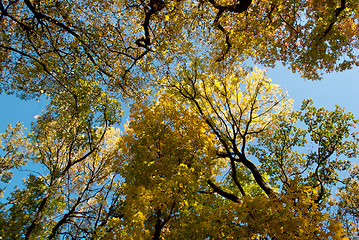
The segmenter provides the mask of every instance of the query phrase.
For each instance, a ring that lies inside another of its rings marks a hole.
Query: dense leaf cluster
[[[359,31],[359,8],[356,0],[326,0],[321,2],[310,0],[140,0],[136,1],[122,0],[73,1],[53,0],[36,1],[26,0],[0,0],[0,92],[19,96],[24,99],[46,97],[49,101],[46,111],[37,117],[28,135],[24,137],[22,125],[10,126],[0,136],[0,194],[7,197],[0,201],[0,239],[281,239],[353,239],[358,236],[358,168],[351,160],[357,157],[359,139],[355,130],[358,120],[338,106],[332,111],[316,107],[311,100],[304,100],[300,111],[292,110],[292,100],[260,70],[244,65],[247,60],[269,67],[282,63],[308,79],[318,79],[323,72],[346,70],[358,65]],[[7,193],[6,188],[15,170],[21,168],[31,172],[24,180],[24,186]],[[123,128],[121,103],[127,105],[131,115]]]

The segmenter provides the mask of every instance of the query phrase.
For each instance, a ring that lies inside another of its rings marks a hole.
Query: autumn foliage
[[[21,124],[10,126],[0,136],[0,195],[0,239],[274,239],[355,239],[358,235],[358,166],[353,163],[358,154],[359,139],[355,129],[358,122],[352,114],[337,106],[332,111],[316,107],[312,100],[303,100],[300,110],[292,109],[292,100],[258,68],[248,66],[250,62],[270,68],[281,62],[306,79],[318,80],[324,72],[343,71],[359,65],[357,52],[359,47],[359,7],[355,0],[328,0],[324,1],[236,0],[62,1],[0,0],[0,93],[14,94],[23,99],[48,99],[47,109],[36,119],[26,136]],[[27,170],[23,184],[10,191],[6,188],[18,169]]]

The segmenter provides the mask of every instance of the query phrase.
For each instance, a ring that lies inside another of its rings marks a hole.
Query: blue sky
[[[34,116],[41,113],[46,107],[46,101],[40,101],[40,102],[33,100],[21,100],[14,95],[10,95],[0,94],[0,113],[1,111],[0,120],[0,132],[3,133],[7,125],[10,124],[14,126],[17,122],[22,122],[27,129],[29,130],[31,126],[31,122],[35,120]]]
[[[302,99],[309,98],[313,98],[315,107],[323,107],[333,110],[336,104],[353,113],[359,119],[359,68],[344,72],[325,74],[322,81],[314,81],[303,80],[298,74],[294,74],[286,68],[280,66],[273,69],[268,69],[267,74],[273,82],[280,85],[282,89],[288,92],[289,97],[294,98],[294,108],[297,109],[301,106]],[[36,119],[33,117],[39,114],[46,108],[46,100],[38,102],[34,100],[21,100],[14,96],[10,96],[2,94],[0,97],[0,131],[2,134],[8,124],[15,125],[19,120],[29,131],[31,127],[31,123]],[[8,189],[9,190],[15,185],[21,184],[21,179],[25,177],[27,173],[17,171]],[[125,121],[128,116],[124,116]]]
[[[268,69],[267,74],[272,80],[275,83],[280,85],[284,90],[288,92],[289,96],[294,99],[294,106],[297,110],[300,107],[302,99],[308,98],[312,98],[316,107],[324,107],[332,110],[336,104],[353,113],[359,119],[359,68],[354,69],[345,72],[325,74],[321,81],[313,81],[303,80],[298,74],[294,74],[284,67],[279,66],[273,69]],[[0,97],[0,132],[4,132],[5,128],[9,123],[13,125],[18,121],[23,122],[24,126],[29,130],[31,126],[31,122],[35,120],[34,116],[41,113],[46,108],[46,101],[43,100],[39,102],[32,100],[21,100],[14,96],[10,96],[2,94]]]
[[[296,109],[300,107],[302,99],[312,98],[316,107],[324,107],[328,109],[334,109],[335,105],[338,105],[353,113],[359,119],[359,68],[357,68],[343,72],[335,72],[323,75],[323,79],[320,81],[310,81],[301,79],[299,75],[291,73],[290,71],[282,67],[277,67],[273,69],[268,69],[267,74],[273,81],[275,83],[279,84],[283,89],[287,91],[290,97],[294,99],[294,106]]]

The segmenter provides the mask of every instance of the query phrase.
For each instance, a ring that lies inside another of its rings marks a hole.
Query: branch
[[[44,19],[54,24],[64,30],[70,34],[75,38],[83,45],[86,50],[85,49],[85,54],[96,67],[98,67],[99,71],[109,77],[113,79],[117,78],[111,74],[111,73],[107,71],[96,62],[95,57],[99,58],[95,51],[93,51],[89,45],[82,39],[80,35],[73,30],[68,26],[61,22],[36,10],[34,6],[31,4],[30,0],[24,0],[25,4],[34,15],[34,17],[40,21],[41,23],[41,19]],[[121,85],[120,84],[120,88],[124,91],[125,87]],[[147,54],[148,52],[149,51],[145,51],[145,52],[141,57]]]
[[[221,189],[214,183],[210,180],[207,181],[207,182],[213,190],[213,191],[217,193],[223,197],[234,202],[238,203],[240,202],[238,197],[233,194],[226,192]]]
[[[230,159],[230,163],[231,167],[232,175],[231,175],[233,180],[239,189],[242,195],[242,196],[246,196],[246,195],[243,188],[240,183],[237,177],[237,172],[235,164],[235,162],[232,157],[232,159]]]
[[[210,128],[221,143],[225,150],[225,154],[229,156],[234,156],[235,155],[239,157],[239,159],[236,159],[233,157],[233,160],[244,164],[251,172],[257,183],[261,187],[268,197],[274,197],[274,192],[269,185],[265,182],[256,166],[252,162],[247,159],[243,153],[241,153],[235,145],[232,146],[233,152],[227,142],[223,137],[219,129],[210,119],[206,114],[200,104],[196,98],[196,93],[197,95],[196,89],[192,86],[193,93],[190,93],[185,87],[181,86],[174,86],[179,92],[182,96],[192,102],[198,110],[199,114]],[[218,189],[220,196],[222,191],[218,187],[213,189]],[[190,78],[190,83],[194,84]],[[238,199],[235,195],[235,199]],[[252,103],[252,107],[253,105],[255,103]],[[247,130],[248,132],[248,125]],[[253,106],[252,109],[253,111]],[[244,148],[243,151],[244,153]]]
[[[319,39],[315,46],[317,46],[323,38],[325,38],[328,33],[329,33],[336,22],[338,17],[342,11],[346,8],[346,0],[341,0],[341,4],[340,7],[336,8],[335,11],[335,19],[331,22],[330,23],[328,27],[324,32],[323,34]]]
[[[233,12],[237,13],[241,13],[247,10],[251,4],[252,2],[252,0],[240,0],[239,3],[223,6],[224,5],[219,5],[219,4],[214,1],[216,0],[209,0],[209,1],[212,5],[212,6],[220,11],[224,12],[225,11]]]
[[[266,183],[262,177],[262,176],[257,167],[250,161],[246,158],[244,154],[240,153],[236,153],[236,155],[240,156],[240,159],[236,159],[237,162],[240,162],[244,164],[251,172],[254,178],[257,183],[262,189],[266,194],[268,197],[272,197],[275,196],[273,191],[270,186]]]
[[[223,51],[222,55],[217,59],[217,61],[221,61],[225,59],[224,58],[228,53],[229,52],[232,45],[229,40],[229,35],[228,33],[219,22],[220,18],[224,12],[228,11],[240,14],[248,9],[252,1],[253,0],[240,0],[240,2],[235,4],[227,5],[226,6],[220,5],[214,0],[209,0],[209,1],[212,5],[212,6],[218,10],[218,12],[214,21],[213,24],[216,27],[223,33],[224,33],[226,40],[225,39],[226,47]]]
[[[145,17],[144,21],[142,25],[144,29],[145,33],[145,37],[142,37],[136,40],[135,42],[137,46],[142,47],[143,47],[148,50],[150,48],[148,48],[151,44],[150,34],[149,31],[150,19],[152,16],[153,15],[160,11],[165,7],[165,3],[161,0],[151,0],[149,4],[150,10],[146,12],[145,13]]]
[[[176,204],[176,202],[174,201],[171,207],[169,214],[162,220],[162,214],[160,209],[157,209],[157,220],[155,226],[155,231],[154,235],[152,239],[155,240],[157,240],[162,239],[160,235],[161,235],[162,230],[165,225],[171,218],[174,208]]]

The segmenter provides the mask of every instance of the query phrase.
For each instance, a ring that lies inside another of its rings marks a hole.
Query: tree
[[[46,112],[39,116],[27,137],[22,136],[20,125],[9,127],[1,137],[0,179],[5,183],[9,182],[13,170],[31,163],[38,168],[25,179],[23,188],[15,190],[0,204],[1,238],[50,239],[343,239],[356,235],[355,201],[352,197],[357,183],[343,179],[342,171],[357,172],[348,159],[357,157],[359,140],[353,129],[358,121],[339,107],[332,111],[314,107],[312,100],[304,100],[300,111],[292,110],[291,101],[261,70],[248,68],[243,62],[249,60],[271,67],[281,62],[308,79],[318,79],[324,71],[343,71],[357,65],[358,33],[357,29],[359,10],[355,0],[327,0],[320,4],[313,1],[165,1],[161,0],[139,1],[17,1],[0,1],[1,91],[27,99],[46,95],[49,102]],[[130,118],[123,134],[119,129],[122,114],[119,99],[130,104]],[[337,203],[330,200],[334,187],[339,185],[340,198]],[[339,213],[331,213],[330,208],[334,204]]]
[[[359,200],[356,193],[358,189],[358,166],[354,165],[353,169],[350,172],[349,177],[345,179],[345,183],[344,186],[340,187],[338,193],[336,194],[340,196],[339,201],[337,199],[337,208],[338,214],[346,232],[350,239],[354,239],[358,237],[359,233],[358,231],[359,227],[358,210],[358,206]]]
[[[137,90],[166,72],[179,62],[188,58],[187,53],[204,56],[213,62],[220,61],[229,64],[234,61],[243,61],[252,57],[255,62],[273,67],[278,62],[289,65],[291,69],[310,79],[318,79],[318,72],[345,70],[359,64],[355,53],[358,46],[358,33],[356,29],[358,22],[357,2],[353,0],[327,0],[320,4],[313,1],[296,0],[291,2],[278,0],[254,1],[249,0],[235,1],[165,1],[161,0],[141,1],[41,1],[1,1],[0,7],[1,33],[1,50],[2,90],[10,93],[14,92],[23,97],[37,96],[45,92],[49,94],[59,87],[66,89],[80,75],[87,76],[86,79],[95,78],[105,87],[113,91],[133,89]],[[84,68],[90,72],[84,73]]]

